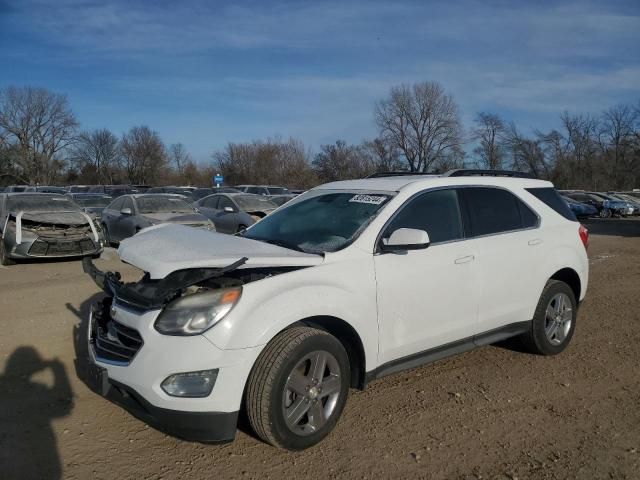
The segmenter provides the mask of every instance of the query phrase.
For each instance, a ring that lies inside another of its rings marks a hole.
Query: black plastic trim
[[[385,376],[420,366],[471,350],[477,347],[494,343],[522,334],[529,330],[532,321],[523,321],[514,323],[472,336],[453,342],[388,362],[366,373],[365,384]]]
[[[239,412],[201,412],[181,411],[166,409],[154,406],[132,388],[114,380],[110,379],[108,381],[111,387],[105,396],[109,400],[123,408],[140,420],[161,431],[185,440],[208,443],[224,443],[233,441],[235,437]]]

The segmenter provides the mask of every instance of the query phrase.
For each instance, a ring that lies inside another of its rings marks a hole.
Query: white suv
[[[138,283],[123,283],[118,274],[100,272],[88,258],[84,268],[109,295],[93,308],[89,324],[90,379],[100,392],[152,425],[180,437],[205,442],[233,440],[239,411],[244,408],[254,431],[268,443],[295,451],[316,444],[331,431],[343,411],[350,387],[362,389],[373,379],[517,335],[531,352],[548,356],[564,351],[574,333],[578,302],[584,298],[588,282],[587,231],[580,225],[549,182],[499,172],[455,171],[441,176],[390,176],[325,184],[299,196],[236,237],[175,225],[157,225],[123,241],[118,252],[122,260],[146,272]]]

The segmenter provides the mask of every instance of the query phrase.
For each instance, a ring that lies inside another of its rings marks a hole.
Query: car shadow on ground
[[[590,234],[597,235],[606,235],[624,237],[640,237],[640,218],[615,218],[607,219],[591,218],[585,220],[582,222],[589,231]]]
[[[93,304],[94,304],[106,296],[102,293],[98,293],[81,303],[79,309],[67,302],[66,308],[77,317],[78,323],[73,328],[74,349],[75,353],[74,365],[76,376],[80,380],[91,390],[97,394],[89,379],[88,363],[89,359],[88,344],[88,325],[89,313]],[[248,418],[245,413],[244,404],[244,399],[238,420],[238,430],[239,430],[261,442],[250,426]],[[136,417],[135,412],[129,412],[132,416]],[[141,422],[145,419],[138,418]],[[105,402],[110,400],[103,399]]]
[[[20,346],[7,359],[5,369],[0,378],[0,463],[2,470],[0,477],[4,479],[62,479],[62,467],[55,435],[51,421],[70,415],[73,406],[73,392],[63,363],[57,359],[46,360],[31,346]]]

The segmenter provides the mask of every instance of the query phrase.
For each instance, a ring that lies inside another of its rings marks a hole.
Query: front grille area
[[[96,250],[96,244],[89,238],[85,238],[77,240],[71,240],[49,239],[42,237],[40,237],[34,241],[27,253],[32,256],[47,256],[70,255],[80,255],[92,252]]]
[[[93,319],[90,343],[92,344],[97,359],[103,361],[124,365],[128,365],[143,345],[143,341],[138,331],[122,324],[112,319],[109,313],[110,301],[105,301],[94,307],[93,314]]]

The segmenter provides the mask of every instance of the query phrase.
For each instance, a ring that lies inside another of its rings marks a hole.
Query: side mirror
[[[227,206],[228,207],[224,207],[223,211],[227,213],[233,213],[235,211],[234,208]]]
[[[124,208],[119,212],[123,215],[132,215],[132,211],[131,208]]]
[[[382,239],[381,249],[388,252],[424,249],[429,246],[430,242],[429,236],[427,232],[423,230],[407,228],[400,228],[395,230],[388,239]]]

